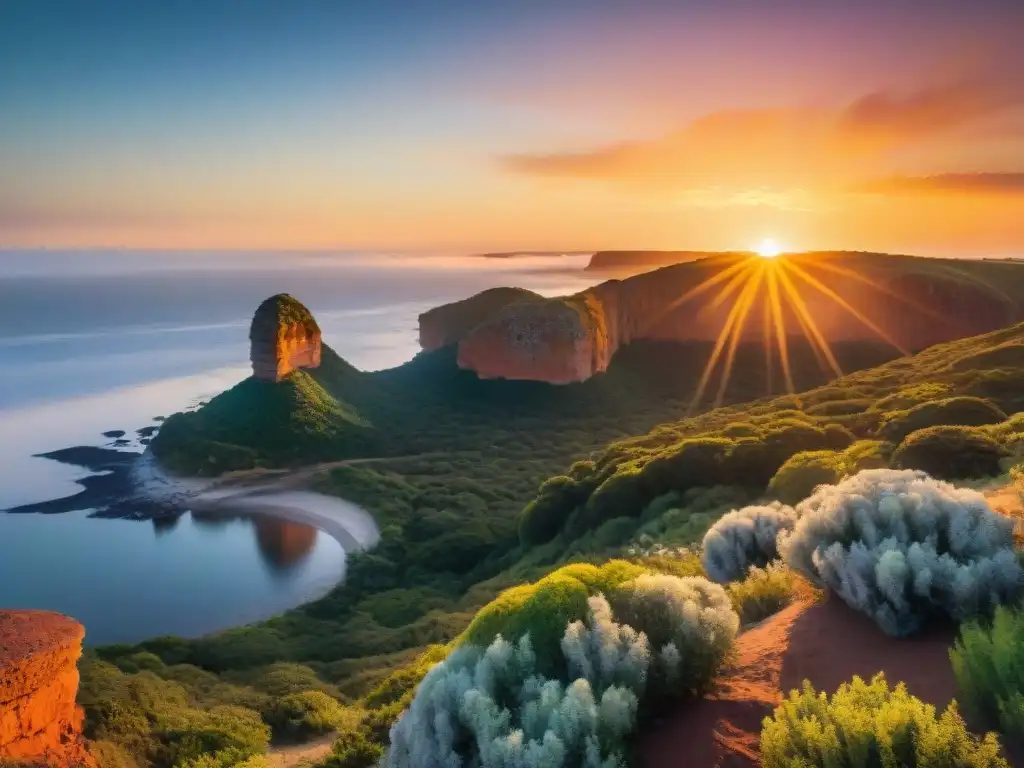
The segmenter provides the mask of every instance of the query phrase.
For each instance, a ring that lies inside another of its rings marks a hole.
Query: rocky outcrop
[[[419,339],[421,347],[426,350],[433,350],[458,342],[465,334],[467,330],[496,315],[510,305],[522,301],[542,300],[539,295],[525,289],[502,287],[486,290],[467,299],[433,308],[419,316]]]
[[[77,667],[84,631],[82,625],[60,614],[41,611],[0,611],[0,763],[60,766],[89,766],[93,764],[81,734],[82,714],[75,701],[79,680]]]
[[[278,382],[296,369],[319,367],[321,360],[321,331],[312,315],[306,307],[288,294],[278,294],[263,301],[255,312],[250,329],[250,358],[255,378],[267,381]]]
[[[741,336],[744,341],[764,341],[769,300],[768,275],[776,282],[786,335],[804,335],[801,305],[827,341],[880,340],[879,330],[901,350],[916,351],[933,344],[993,330],[1024,319],[1024,264],[1007,261],[968,262],[849,252],[794,254],[766,263],[746,254],[722,254],[617,280],[609,280],[574,296],[551,299],[536,297],[511,302],[485,315],[484,294],[447,307],[443,335],[436,327],[420,328],[430,342],[458,343],[458,364],[484,378],[533,380],[561,384],[580,381],[607,369],[617,349],[637,339],[704,341],[717,339],[743,287],[738,285],[723,301],[714,301],[743,264],[764,270],[764,277],[752,299]],[[431,312],[422,316],[432,322]]]

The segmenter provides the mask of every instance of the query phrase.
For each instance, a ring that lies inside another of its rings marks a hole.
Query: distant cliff
[[[79,679],[77,667],[84,631],[80,623],[59,614],[42,611],[0,611],[0,763],[63,766],[88,766],[93,764],[81,733],[82,713],[75,702]]]
[[[679,264],[619,280],[610,280],[573,296],[551,299],[536,297],[498,302],[493,297],[514,295],[490,291],[421,315],[421,338],[431,341],[424,348],[458,343],[458,364],[482,377],[544,381],[559,384],[584,380],[606,368],[619,347],[638,339],[690,341],[717,339],[743,286],[733,284],[734,291],[719,303],[714,300],[744,264],[760,265],[754,256],[728,253]],[[804,335],[801,302],[824,338],[830,341],[878,339],[877,328],[903,349],[918,350],[936,343],[993,330],[1024,318],[1024,264],[1006,261],[959,261],[849,252],[786,255],[786,266],[771,261],[764,270],[780,270],[775,281],[782,305],[782,324],[786,335]],[[764,339],[769,291],[766,278],[750,306],[742,338],[748,340]],[[802,302],[788,300],[787,284],[799,293]],[[698,286],[718,279],[703,290]]]
[[[263,301],[256,310],[250,328],[250,358],[256,379],[277,382],[296,369],[319,367],[321,360],[321,331],[311,313],[303,304],[287,294],[278,294]]]
[[[468,330],[487,319],[492,317],[509,305],[524,300],[541,300],[540,295],[524,289],[503,287],[483,291],[467,299],[433,308],[419,316],[419,339],[421,347],[426,350],[437,349],[459,341]]]
[[[724,254],[702,251],[659,251],[600,251],[593,254],[584,271],[623,275],[630,275],[664,266],[695,261],[700,259]]]

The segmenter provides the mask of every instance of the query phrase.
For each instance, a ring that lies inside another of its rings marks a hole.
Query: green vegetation
[[[792,570],[776,561],[763,568],[751,567],[745,579],[729,584],[727,589],[729,597],[743,625],[754,624],[778,612],[792,603],[800,596],[808,597],[814,595],[814,589]]]
[[[730,510],[771,497],[800,502],[825,477],[839,479],[866,467],[913,466],[936,454],[914,448],[934,430],[980,435],[998,447],[996,460],[968,464],[971,473],[997,473],[1021,448],[1024,430],[1024,372],[997,354],[995,368],[966,368],[959,362],[1024,341],[1024,325],[949,344],[826,383],[809,349],[796,343],[790,351],[801,395],[776,396],[684,417],[711,345],[644,342],[621,349],[607,374],[564,388],[526,382],[483,381],[457,368],[451,348],[423,354],[398,370],[358,373],[325,347],[321,366],[263,390],[246,381],[195,412],[171,417],[153,446],[161,458],[180,470],[214,474],[230,468],[295,465],[344,459],[371,459],[319,473],[315,487],[361,504],[374,514],[383,532],[379,547],[351,558],[346,582],[322,599],[265,622],[194,640],[158,638],[137,646],[97,648],[83,663],[82,697],[90,735],[142,768],[172,764],[178,731],[168,727],[167,708],[193,728],[217,733],[215,755],[259,754],[240,709],[253,714],[276,742],[314,731],[338,713],[312,690],[334,699],[343,714],[329,765],[370,766],[387,750],[388,733],[430,668],[467,644],[480,648],[527,630],[537,644],[559,645],[566,623],[588,620],[589,601],[646,571],[684,577],[704,575],[699,558],[675,549],[697,545],[714,522]],[[792,573],[773,565],[726,589],[746,624],[784,605],[795,588]],[[740,345],[726,403],[738,403],[762,395],[765,367],[760,345]],[[852,371],[892,357],[878,345],[836,345],[842,366]],[[938,400],[964,403],[979,412],[1011,414],[995,423],[963,424],[961,407],[914,408]],[[284,717],[270,702],[297,694],[301,701]],[[920,425],[896,443],[887,437],[897,424]],[[174,697],[145,691],[160,685],[176,685]]]
[[[992,476],[1000,474],[1002,459],[1009,455],[1005,447],[988,432],[978,428],[949,426],[945,427],[932,427],[914,432],[901,442],[892,455],[892,465],[897,468],[920,469],[938,478],[957,479]]]
[[[999,742],[993,733],[979,740],[969,733],[953,702],[937,719],[935,708],[910,695],[902,683],[890,690],[883,674],[879,673],[868,684],[856,675],[851,683],[844,683],[831,697],[818,693],[806,681],[802,692],[793,691],[771,718],[766,718],[761,735],[762,764],[767,768],[803,768],[807,766],[846,766],[862,768],[884,768],[888,766],[967,768],[1008,768],[1008,764],[1000,755]]]
[[[987,727],[997,728],[1003,733],[1019,741],[1024,738],[1024,632],[1024,613],[1000,606],[989,626],[974,621],[961,626],[960,635],[950,656],[965,711]]]

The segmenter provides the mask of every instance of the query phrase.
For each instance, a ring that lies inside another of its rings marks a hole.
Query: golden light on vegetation
[[[787,393],[794,393],[795,389],[789,354],[788,338],[791,333],[800,334],[806,339],[822,370],[835,377],[843,376],[842,369],[828,341],[818,325],[802,291],[810,290],[828,299],[902,354],[910,353],[884,329],[846,299],[811,273],[817,267],[855,279],[870,282],[852,270],[816,260],[800,264],[784,255],[775,240],[764,240],[754,254],[724,268],[685,293],[670,305],[672,309],[718,286],[718,291],[698,313],[704,315],[731,301],[731,306],[705,366],[690,406],[691,412],[700,404],[717,370],[721,368],[714,403],[715,408],[723,403],[738,348],[753,308],[759,303],[763,307],[762,334],[768,379],[772,380],[774,362],[777,356]],[[787,313],[790,319],[791,328],[787,327]]]

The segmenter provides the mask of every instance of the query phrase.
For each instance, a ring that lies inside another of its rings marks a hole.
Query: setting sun
[[[761,242],[754,250],[761,258],[774,258],[782,252],[782,249],[776,241],[770,238],[768,238],[761,241]]]

